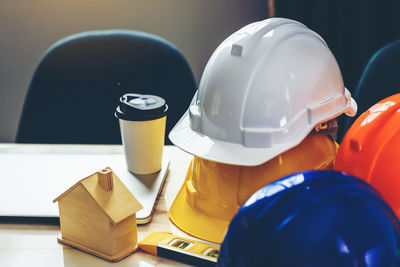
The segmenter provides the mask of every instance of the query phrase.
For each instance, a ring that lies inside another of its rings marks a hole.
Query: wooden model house
[[[52,202],[58,202],[60,219],[61,233],[58,239],[61,242],[112,261],[118,261],[136,250],[138,246],[137,234],[136,213],[142,206],[113,172],[109,167],[79,181]]]

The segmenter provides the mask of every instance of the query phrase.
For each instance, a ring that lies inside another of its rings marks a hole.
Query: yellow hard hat
[[[311,133],[297,146],[277,156],[263,164],[256,166],[242,166],[223,164],[196,157],[192,161],[189,167],[184,184],[182,186],[169,211],[170,218],[174,224],[184,231],[196,237],[215,243],[221,243],[231,220],[241,206],[254,192],[266,185],[282,177],[295,172],[319,169],[319,170],[332,169],[338,145],[331,137],[320,133]]]

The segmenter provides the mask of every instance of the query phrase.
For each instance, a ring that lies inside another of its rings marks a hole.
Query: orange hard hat
[[[385,99],[374,105],[360,116],[349,129],[339,147],[335,163],[334,169],[356,176],[369,183],[377,189],[396,214],[400,219],[400,179],[399,175],[400,165],[400,94],[396,94]]]

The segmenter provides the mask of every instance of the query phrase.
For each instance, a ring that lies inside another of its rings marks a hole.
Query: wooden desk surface
[[[63,266],[67,267],[78,266],[128,266],[132,267],[137,266],[143,267],[158,266],[187,266],[177,262],[157,257],[138,251],[119,262],[115,263],[111,263],[104,260],[61,244],[57,242],[57,236],[60,231],[59,226],[53,225],[27,224],[8,224],[0,223],[0,266],[55,266]],[[142,239],[152,232],[157,231],[170,231],[177,235],[183,236],[187,236],[173,225],[168,218],[168,210],[172,203],[185,177],[188,166],[192,156],[173,146],[165,146],[164,153],[170,160],[170,167],[166,182],[155,211],[152,221],[146,225],[138,226],[138,239]],[[50,150],[53,145],[0,144],[0,150],[7,148],[11,148],[17,151],[21,149],[25,150],[30,148],[33,152],[40,146],[47,146]],[[111,153],[116,150],[120,149],[116,146],[109,146]],[[82,148],[78,145],[70,147],[77,151]],[[7,205],[7,203],[0,203],[0,205]]]

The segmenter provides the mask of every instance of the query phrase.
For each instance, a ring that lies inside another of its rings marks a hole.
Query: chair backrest
[[[167,135],[172,128],[186,110],[196,90],[196,84],[189,65],[177,48],[167,41],[157,36],[141,32],[125,30],[107,30],[86,32],[70,36],[55,43],[43,56],[38,65],[31,81],[20,120],[16,141],[20,143],[40,143],[117,144],[121,143],[118,120],[114,115],[120,96],[126,93],[137,93],[158,95],[166,99],[169,109],[167,120],[166,135],[166,144],[170,144]]]
[[[358,105],[357,117],[347,118],[344,124],[343,130],[341,130],[339,136],[342,138],[347,130],[352,125],[356,118],[377,102],[387,97],[400,92],[400,39],[386,45],[376,52],[369,61],[363,72],[360,80],[354,93],[354,98]]]

